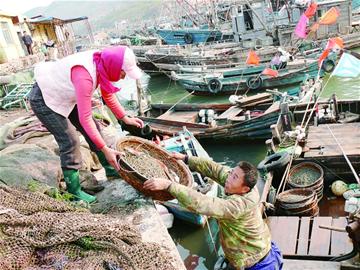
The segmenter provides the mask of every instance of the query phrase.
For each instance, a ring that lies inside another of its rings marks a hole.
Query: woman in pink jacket
[[[97,155],[106,172],[107,177],[116,175],[118,168],[117,159],[120,153],[106,145],[92,116],[91,105],[91,98],[98,87],[102,97],[115,116],[127,124],[142,127],[143,123],[140,119],[128,117],[114,94],[119,90],[110,82],[115,82],[127,76],[133,79],[139,79],[142,75],[142,71],[137,67],[135,55],[127,46],[117,46],[98,51],[88,51],[71,55],[55,62],[42,63],[36,66],[34,72],[36,81],[30,94],[29,98],[32,109],[42,123],[54,136],[59,148],[62,169],[68,192],[73,194],[77,198],[91,203],[96,200],[96,196],[91,196],[81,190],[79,179],[79,171],[81,164],[80,143],[77,130],[84,136],[90,147]]]

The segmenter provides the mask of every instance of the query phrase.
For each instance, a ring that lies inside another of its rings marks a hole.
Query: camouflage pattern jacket
[[[249,193],[242,195],[235,195],[225,196],[221,198],[215,197],[215,198],[204,195],[192,189],[177,183],[172,183],[169,188],[170,193],[185,207],[193,212],[216,218],[218,221],[220,233],[220,241],[226,257],[235,268],[239,269],[252,266],[264,257],[269,251],[271,247],[271,236],[267,225],[262,218],[262,214],[259,206],[260,196],[257,188],[255,186]],[[196,157],[189,157],[189,168],[210,178],[224,186],[226,180],[231,169],[216,163],[210,160]]]

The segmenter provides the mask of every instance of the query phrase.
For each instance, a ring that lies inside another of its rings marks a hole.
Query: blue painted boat
[[[196,139],[191,132],[190,133],[186,128],[177,135],[172,138],[163,141],[162,144],[168,151],[172,151],[176,152],[185,153],[189,156],[197,156],[206,158],[210,158],[207,152]],[[197,214],[189,211],[185,208],[180,205],[176,199],[173,200],[164,202],[163,201],[163,205],[167,207],[170,212],[177,218],[190,223],[200,226],[205,226],[207,219],[208,218],[204,215]],[[193,173],[196,189],[206,195],[213,197],[217,197],[219,185],[214,182],[209,182],[205,179],[198,173]]]
[[[196,44],[203,43],[211,41],[216,41],[221,40],[222,36],[222,32],[217,30],[205,29],[185,28],[187,29],[178,29],[174,30],[170,29],[158,29],[156,32],[164,41],[166,44],[173,45],[177,45]]]

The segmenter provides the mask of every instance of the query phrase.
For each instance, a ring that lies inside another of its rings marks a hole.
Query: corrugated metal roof
[[[69,19],[62,19],[50,16],[49,17],[39,16],[40,17],[36,17],[30,20],[31,23],[38,24],[52,23],[55,24],[63,24],[70,23],[74,22],[88,19],[89,18],[85,16]]]

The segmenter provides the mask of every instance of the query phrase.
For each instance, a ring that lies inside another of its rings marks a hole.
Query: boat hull
[[[286,86],[297,84],[303,82],[307,78],[316,78],[319,73],[318,67],[316,61],[307,67],[301,69],[286,71],[287,70],[281,71],[278,77],[268,77],[263,75],[247,74],[245,71],[243,76],[232,76],[220,78],[218,77],[198,77],[192,80],[191,76],[182,77],[178,77],[178,81],[186,90],[194,95],[222,95],[243,94],[249,91],[247,83],[248,78],[256,76],[260,77],[262,81],[261,86],[256,89],[250,89],[253,92],[260,90]],[[210,84],[212,80],[218,81],[220,86],[215,91],[210,89]],[[324,72],[320,69],[320,77]]]
[[[216,41],[220,40],[222,36],[221,32],[216,30],[200,29],[182,29],[178,30],[164,29],[157,30],[157,34],[163,39],[166,44],[172,45],[176,45],[195,44],[204,43],[210,40],[212,41]]]

